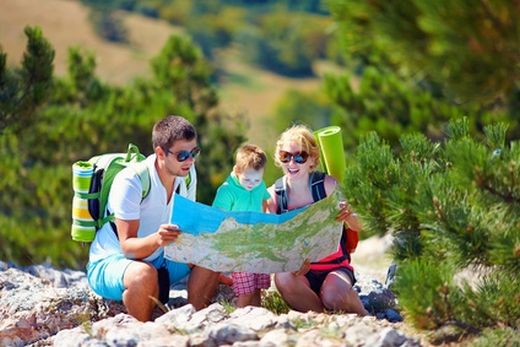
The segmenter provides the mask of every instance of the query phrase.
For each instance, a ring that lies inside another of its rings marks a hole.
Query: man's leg
[[[129,314],[141,321],[147,321],[151,319],[153,309],[155,306],[159,296],[158,277],[157,269],[150,264],[143,262],[133,261],[127,268],[124,274],[123,283],[124,281],[125,290],[123,293],[123,302]]]
[[[90,287],[99,295],[106,299],[122,301],[125,305],[129,314],[142,321],[150,320],[151,316],[151,312],[155,304],[154,300],[149,298],[158,296],[157,271],[152,265],[147,263],[128,259],[122,254],[114,254],[101,260],[87,265],[87,276]]]
[[[214,271],[197,266],[195,266],[191,271],[188,281],[188,302],[194,306],[197,311],[209,305],[210,300],[214,297],[218,285],[219,273]]]

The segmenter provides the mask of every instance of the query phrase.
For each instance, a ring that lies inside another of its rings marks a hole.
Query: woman
[[[290,273],[275,273],[275,283],[282,296],[292,308],[304,312],[310,310],[323,313],[324,309],[356,313],[362,316],[368,314],[353,287],[355,280],[353,269],[349,262],[350,258],[343,236],[338,251],[314,263],[305,263],[300,270]],[[284,176],[268,189],[271,197],[267,204],[268,211],[272,213],[281,213],[306,206],[333,193],[337,185],[336,181],[333,177],[315,171],[316,167],[319,162],[319,148],[311,131],[306,126],[298,125],[290,128],[281,135],[276,146],[275,163],[283,169]],[[345,223],[344,233],[346,237],[348,228],[357,231],[361,230],[362,226],[356,215],[344,201],[340,206],[340,211],[337,218]]]

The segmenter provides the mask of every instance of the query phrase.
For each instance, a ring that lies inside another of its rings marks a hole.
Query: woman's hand
[[[341,201],[340,200],[339,205],[340,210],[336,218],[338,221],[342,221],[343,222],[350,228],[354,230],[359,231],[362,229],[362,225],[359,219],[358,218],[356,213],[354,213],[350,205],[345,201]]]
[[[310,263],[309,259],[305,259],[301,266],[299,270],[293,272],[291,273],[295,276],[301,276],[306,274],[310,269]]]
[[[339,221],[347,222],[347,220],[353,213],[353,212],[349,204],[345,201],[340,201],[339,204],[339,208],[340,210],[336,218]]]

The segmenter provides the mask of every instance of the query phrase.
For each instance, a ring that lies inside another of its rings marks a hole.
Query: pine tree
[[[233,123],[217,110],[218,98],[210,83],[211,72],[203,58],[191,42],[176,39],[176,51],[166,46],[167,58],[159,57],[161,65],[157,75],[149,79],[139,79],[125,86],[113,86],[102,83],[95,73],[96,64],[94,54],[73,47],[69,52],[68,74],[63,77],[52,76],[52,64],[53,50],[39,29],[26,30],[30,38],[22,68],[5,68],[5,54],[0,54],[0,111],[2,115],[2,127],[0,134],[0,192],[0,259],[20,264],[35,263],[50,260],[55,265],[81,268],[85,265],[88,249],[70,239],[72,187],[71,182],[71,164],[78,160],[84,160],[101,153],[124,152],[129,142],[136,143],[144,154],[152,153],[150,134],[153,124],[159,119],[169,114],[183,115],[196,125],[203,153],[198,161],[199,182],[198,199],[206,202],[211,201],[215,188],[229,173],[233,158],[229,154],[229,148],[236,148],[243,139],[239,121]]]
[[[202,153],[198,160],[198,166],[205,169],[198,171],[200,181],[210,183],[199,187],[199,198],[202,202],[211,203],[214,191],[224,180],[232,164],[233,158],[229,154],[229,149],[236,149],[243,140],[244,126],[240,118],[227,115],[217,108],[218,104],[218,98],[215,88],[210,84],[211,67],[204,59],[202,53],[199,48],[195,46],[189,38],[177,36],[172,36],[167,42],[159,54],[152,62],[152,67],[157,80],[161,87],[171,90],[171,95],[177,102],[184,116],[189,117],[197,129],[201,146]]]
[[[341,37],[350,57],[355,56],[370,60],[375,63],[383,61],[396,66],[402,71],[413,76],[425,76],[430,80],[440,83],[444,92],[450,99],[465,102],[475,100],[500,107],[508,107],[510,100],[517,97],[520,74],[518,48],[519,43],[520,23],[517,19],[520,13],[517,3],[509,0],[485,1],[460,0],[454,1],[443,0],[367,1],[362,2],[350,0],[330,0],[329,4],[332,12],[341,29]]]
[[[6,59],[7,55],[0,50],[0,132],[4,131],[7,127],[16,125],[18,129],[22,128],[28,124],[34,114],[34,110],[46,100],[50,94],[51,88],[55,51],[48,41],[44,38],[41,29],[37,27],[26,27],[24,31],[28,39],[26,50],[23,56],[22,67],[14,70],[6,68]]]
[[[518,122],[520,99],[520,65],[519,44],[520,22],[516,19],[520,13],[517,3],[510,1],[433,0],[377,1],[328,0],[328,4],[337,25],[336,33],[342,50],[341,59],[352,73],[348,77],[328,78],[327,91],[340,110],[338,118],[342,126],[352,129],[354,139],[345,138],[347,145],[356,144],[359,137],[371,130],[375,130],[393,145],[402,133],[412,130],[417,130],[432,138],[437,138],[447,120],[463,116],[469,116],[472,131],[480,132],[489,121],[510,123],[509,139],[520,139],[520,126]]]
[[[399,147],[394,150],[374,133],[364,138],[355,155],[356,164],[348,168],[345,182],[351,201],[364,218],[367,232],[383,234],[389,230],[395,234],[394,255],[400,265],[395,286],[403,309],[418,327],[432,329],[451,323],[467,332],[475,333],[487,328],[504,326],[517,329],[520,322],[520,280],[518,276],[520,269],[520,141],[506,142],[506,125],[500,123],[486,127],[482,138],[471,137],[468,119],[462,118],[450,122],[444,142],[435,143],[418,133],[402,136]],[[454,281],[464,269],[471,269],[477,284]]]

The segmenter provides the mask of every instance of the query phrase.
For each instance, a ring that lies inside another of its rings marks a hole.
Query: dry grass
[[[287,78],[246,64],[240,61],[238,51],[228,50],[219,56],[220,65],[229,73],[223,82],[223,87],[220,91],[222,105],[225,110],[235,113],[243,113],[248,120],[250,127],[247,135],[250,141],[269,149],[275,145],[273,141],[278,135],[273,132],[269,119],[273,114],[276,106],[287,90],[292,89],[308,92],[318,90],[321,85],[321,81],[318,77],[308,78]]]
[[[116,44],[107,42],[96,36],[88,18],[89,10],[77,1],[57,0],[2,0],[0,4],[0,42],[4,50],[8,55],[8,64],[13,65],[19,64],[27,42],[23,30],[25,26],[40,26],[44,34],[56,50],[55,70],[58,75],[62,75],[66,72],[68,47],[79,46],[93,52],[97,59],[97,73],[103,79],[110,83],[123,84],[138,76],[146,76],[150,73],[149,66],[149,60],[159,52],[169,35],[180,30],[163,21],[155,20],[132,14],[123,14],[124,22],[129,32],[129,44]]]
[[[129,44],[114,44],[103,40],[96,35],[88,18],[89,10],[78,1],[70,0],[0,0],[0,43],[8,56],[8,64],[13,65],[19,64],[26,45],[26,38],[23,32],[24,26],[40,26],[48,39],[56,50],[55,71],[58,75],[64,75],[67,67],[67,51],[69,47],[80,46],[94,53],[97,61],[97,73],[100,78],[110,83],[122,85],[139,76],[150,76],[149,59],[158,53],[172,33],[182,33],[182,29],[170,25],[164,21],[151,19],[138,15],[125,13],[121,14],[129,35]],[[319,89],[322,81],[318,78],[293,79],[280,76],[240,62],[239,53],[231,48],[219,56],[219,63],[227,72],[227,76],[220,88],[220,92],[222,109],[233,114],[243,113],[249,121],[248,140],[270,149],[274,145],[273,140],[278,136],[271,128],[269,120],[278,102],[288,89],[296,89],[304,91],[311,91]]]

